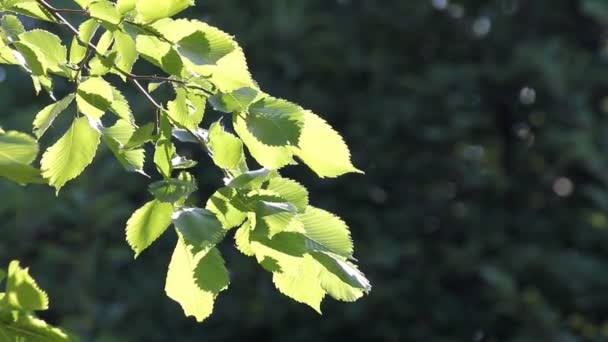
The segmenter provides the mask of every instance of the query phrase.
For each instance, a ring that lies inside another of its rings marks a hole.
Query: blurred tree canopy
[[[213,318],[201,325],[183,318],[179,306],[163,295],[163,277],[174,241],[167,237],[135,262],[124,240],[123,226],[130,213],[143,203],[144,179],[124,173],[108,152],[97,158],[81,179],[56,198],[50,187],[19,187],[0,180],[0,265],[18,257],[48,291],[54,306],[42,316],[92,341],[183,341],[258,338],[273,341],[464,341],[604,341],[608,337],[608,2],[603,0],[426,0],[422,1],[322,0],[202,0],[185,14],[214,24],[235,35],[248,55],[252,72],[265,90],[320,112],[344,135],[353,150],[354,162],[368,174],[318,182],[309,171],[292,169],[289,175],[306,183],[316,203],[341,215],[351,226],[362,268],[375,286],[370,295],[354,304],[327,302],[322,316],[274,292],[270,276],[232,248],[223,250],[231,271],[231,290],[219,297]],[[26,131],[33,115],[48,102],[42,95],[34,99],[30,81],[13,69],[0,69],[1,126]],[[201,203],[218,186],[222,176],[203,164],[198,170]],[[148,115],[152,109],[141,100],[136,115]],[[28,20],[29,27],[43,24]],[[57,138],[58,129],[46,138]]]

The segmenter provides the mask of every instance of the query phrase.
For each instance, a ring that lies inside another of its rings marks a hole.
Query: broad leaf
[[[64,67],[67,62],[67,49],[63,45],[59,37],[47,31],[38,29],[34,29],[23,33],[19,35],[19,43],[28,47],[34,54],[38,61],[45,69],[43,73],[44,75],[47,71],[60,74],[64,74]],[[24,52],[24,56],[30,65],[30,58]]]
[[[135,259],[143,251],[151,245],[168,228],[171,223],[171,218],[173,211],[173,204],[154,200],[147,203],[142,207],[135,211],[128,221],[126,231],[126,240],[135,253]]]
[[[306,246],[308,250],[330,252],[345,257],[352,257],[353,251],[353,243],[347,225],[338,217],[324,210],[309,206],[303,214],[298,215],[298,219],[303,225],[306,238]]]
[[[0,318],[0,334],[3,338],[3,341],[16,341],[39,342],[64,342],[73,341],[74,339],[58,328],[52,326],[30,314],[19,313],[14,316],[16,318],[4,319]]]
[[[300,135],[304,119],[304,113],[302,108],[294,104],[287,101],[270,97],[267,97],[251,105],[245,117],[246,126],[250,133],[260,142],[265,145],[278,146],[297,145]]]
[[[361,173],[361,171],[354,167],[350,159],[350,152],[342,137],[328,124],[321,118],[314,114],[307,111],[305,114],[304,127],[301,134],[296,154],[302,160],[316,173],[321,177],[336,177],[345,173],[352,172],[356,172]]]
[[[196,252],[208,250],[216,245],[223,239],[225,232],[220,221],[216,218],[215,214],[208,210],[199,208],[184,208],[174,213],[173,218],[173,222],[176,228],[180,233],[184,242],[192,251]]]
[[[125,146],[130,140],[134,134],[136,128],[129,122],[120,118],[113,127],[103,129],[103,140],[124,168],[130,172],[135,172],[146,175],[143,169],[145,158],[145,150],[142,148],[127,148]]]
[[[215,110],[226,113],[240,112],[244,112],[248,110],[250,105],[260,93],[256,90],[248,87],[243,87],[230,92],[225,93],[221,92],[209,98],[210,103],[212,104]]]
[[[136,48],[136,44],[132,37],[128,34],[118,30],[113,32],[114,40],[114,45],[113,50],[117,52],[116,66],[121,70],[125,72],[130,73],[134,64],[138,58],[138,54]],[[121,72],[117,74],[124,78]]]
[[[295,206],[299,212],[304,212],[308,205],[308,192],[305,187],[297,182],[290,179],[278,177],[268,179],[268,185],[264,188],[271,191]]]
[[[285,295],[297,301],[308,305],[321,314],[320,305],[325,295],[325,291],[321,286],[319,279],[320,270],[318,265],[312,257],[308,255],[304,255],[295,268],[289,270],[284,272],[275,272],[273,275],[273,281],[278,290]]]
[[[9,131],[4,133],[0,133],[0,165],[23,164],[29,164],[33,162],[38,153],[38,143],[34,138],[27,134],[15,131]]]
[[[212,313],[215,299],[221,290],[226,289],[229,283],[228,272],[225,267],[224,262],[219,252],[214,248],[208,251],[204,251],[193,254],[181,237],[178,240],[169,265],[166,279],[165,290],[168,296],[180,304],[184,312],[188,316],[193,316],[198,322],[202,321]]]
[[[149,190],[155,197],[157,199],[162,202],[173,203],[181,203],[185,201],[189,195],[197,190],[197,186],[192,176],[186,172],[182,172],[177,179],[167,179],[150,184]]]
[[[92,161],[96,153],[100,140],[100,132],[93,128],[86,117],[81,117],[74,120],[71,126],[68,130],[54,145],[47,149],[42,158],[41,162],[41,166],[43,177],[48,180],[49,184],[55,187],[57,192],[70,180],[78,177]]]
[[[312,255],[318,263],[320,269],[319,278],[321,285],[326,292],[335,299],[350,302],[355,301],[371,290],[370,282],[367,279],[353,264],[333,256],[322,253],[312,253]]]
[[[180,54],[196,65],[213,64],[234,50],[233,41],[224,35],[221,31],[210,30],[196,31],[178,41],[178,50]]]
[[[121,16],[114,4],[106,0],[97,0],[91,4],[88,8],[91,17],[98,19],[107,24],[114,26],[119,24],[121,20]]]
[[[188,93],[185,89],[177,89],[176,92],[177,95],[175,100],[168,103],[167,108],[167,114],[178,126],[193,130],[197,128],[203,119],[205,108],[206,99],[197,95]]]

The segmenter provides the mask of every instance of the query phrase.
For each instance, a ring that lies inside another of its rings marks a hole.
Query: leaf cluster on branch
[[[100,144],[105,144],[126,171],[147,175],[145,160],[152,159],[159,179],[148,186],[152,199],[133,213],[126,226],[126,239],[137,257],[173,225],[178,241],[168,268],[165,289],[168,296],[180,304],[187,315],[202,321],[211,314],[216,296],[229,286],[229,274],[217,246],[233,228],[237,248],[244,254],[254,257],[264,269],[272,273],[274,283],[280,292],[319,311],[322,299],[327,295],[339,300],[355,301],[369,291],[371,285],[354,263],[353,245],[347,225],[336,215],[310,205],[306,188],[297,182],[281,176],[279,169],[301,161],[321,177],[334,177],[350,172],[361,172],[351,163],[349,150],[342,137],[322,118],[298,105],[265,93],[251,77],[243,51],[231,35],[201,21],[170,18],[195,3],[191,0],[75,0],[79,9],[59,9],[45,0],[0,0],[0,63],[16,65],[29,74],[37,92],[46,91],[54,101],[39,112],[33,121],[33,136],[21,132],[0,130],[0,175],[20,184],[43,183],[54,187],[57,193],[70,181],[78,177],[93,161]],[[187,199],[197,191],[197,181],[188,170],[199,163],[178,154],[175,141],[197,144],[224,175],[223,184],[207,201],[205,208],[191,207]],[[152,108],[148,122],[136,122],[129,103],[115,84],[110,81],[133,84]],[[71,125],[55,143],[45,149],[37,167],[40,140],[60,115],[67,116],[71,107],[75,107]],[[73,35],[68,45],[55,34],[41,29],[25,30],[17,15],[25,15],[58,24]],[[53,82],[58,76],[72,83],[74,91],[58,100],[53,93]],[[173,89],[174,99],[163,104],[154,98],[154,91],[162,85]],[[135,63],[150,63],[164,76],[133,74]],[[223,119],[203,128],[202,124],[208,105],[221,114]],[[68,15],[84,16],[85,20],[77,28],[67,19]],[[250,170],[246,152],[263,168]],[[146,158],[146,146],[152,146],[154,153]],[[108,115],[114,124],[106,125]]]

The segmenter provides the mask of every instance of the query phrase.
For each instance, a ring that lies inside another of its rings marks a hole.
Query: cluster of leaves
[[[30,341],[34,342],[39,341],[43,342],[63,341],[67,341],[71,340],[70,336],[60,329],[49,325],[35,316],[33,311],[48,310],[49,302],[47,295],[43,290],[39,288],[35,280],[31,277],[27,268],[21,268],[19,261],[12,261],[8,267],[8,273],[0,268],[0,282],[6,279],[6,287],[5,292],[0,292],[0,336],[3,341]]]
[[[272,97],[261,90],[250,74],[243,51],[232,37],[218,29],[200,21],[169,18],[194,3],[187,0],[120,0],[115,3],[105,0],[76,0],[81,10],[57,9],[44,0],[2,0],[0,9],[5,12],[0,21],[0,63],[18,65],[31,75],[36,91],[47,91],[54,101],[38,113],[33,122],[34,137],[20,132],[0,130],[0,175],[21,184],[48,183],[59,192],[66,183],[78,177],[93,160],[100,144],[105,144],[125,169],[149,177],[145,168],[146,146],[152,146],[155,170],[163,178],[149,185],[149,191],[154,198],[136,211],[127,222],[126,239],[137,257],[173,224],[178,240],[167,273],[165,289],[168,296],[180,303],[186,314],[201,321],[211,314],[215,297],[229,285],[228,271],[216,246],[234,228],[237,248],[245,254],[253,257],[273,275],[273,281],[280,292],[319,311],[321,302],[326,294],[339,300],[354,301],[370,290],[370,284],[353,262],[353,246],[347,225],[333,214],[309,205],[307,189],[295,181],[282,177],[278,170],[285,166],[296,164],[296,156],[321,177],[335,177],[348,172],[360,172],[351,163],[349,149],[339,134],[319,116],[288,101]],[[178,154],[175,141],[198,144],[224,175],[224,185],[209,198],[204,208],[191,207],[189,198],[197,189],[197,182],[188,170],[198,163]],[[126,97],[108,79],[112,75],[122,82],[131,82],[154,108],[149,122],[137,125]],[[68,131],[42,154],[39,169],[31,164],[37,159],[40,138],[73,103],[77,109]],[[75,34],[68,49],[57,35],[41,29],[25,30],[18,17],[10,12],[62,24]],[[53,77],[63,77],[74,84],[74,91],[57,101],[53,93]],[[139,62],[155,65],[168,76],[144,76],[131,73]],[[165,104],[154,99],[152,93],[162,85],[172,88],[176,97]],[[201,127],[208,103],[226,119]],[[63,15],[64,11],[84,15],[88,18],[76,29]],[[246,150],[262,168],[250,170]]]

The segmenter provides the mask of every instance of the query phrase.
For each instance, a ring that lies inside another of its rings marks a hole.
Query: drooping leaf
[[[33,132],[38,139],[40,139],[51,125],[52,125],[57,116],[63,112],[74,100],[75,96],[74,94],[70,94],[61,100],[49,105],[39,112],[36,116],[33,122]]]
[[[254,256],[255,254],[251,246],[250,238],[251,228],[251,221],[247,220],[243,224],[240,228],[238,228],[235,234],[235,242],[237,249],[245,255],[250,256]]]
[[[154,136],[155,123],[148,123],[136,129],[131,137],[125,147],[128,148],[138,147],[153,140]]]
[[[52,22],[56,21],[52,14],[39,4],[35,1],[26,1],[20,0],[22,1],[15,2],[11,7],[10,5],[10,10],[23,15],[32,17],[34,18]]]
[[[124,120],[133,125],[135,121],[129,103],[119,90],[112,86],[112,102],[109,108],[110,112],[111,111],[115,114],[120,118]]]
[[[136,49],[139,54],[148,61],[157,66],[169,74],[180,75],[182,71],[183,65],[180,55],[177,52],[172,46],[172,45],[154,36],[149,35],[139,34],[136,39]]]
[[[203,251],[196,253],[192,252],[180,236],[177,243],[168,268],[165,289],[167,296],[179,303],[187,316],[193,316],[198,322],[202,321],[212,313],[215,299],[221,290],[226,289],[229,283],[228,273],[226,269],[222,258],[218,251],[214,248],[208,251]]]
[[[371,290],[371,285],[369,281],[353,264],[330,255],[322,253],[315,252],[311,254],[317,262],[320,270],[319,279],[322,287],[329,295],[338,300],[351,302],[358,299]]]
[[[325,291],[321,286],[319,279],[320,270],[314,259],[308,255],[304,255],[295,268],[282,272],[273,272],[273,281],[278,290],[285,295],[301,303],[307,304],[320,314],[321,312],[320,305],[325,295]]]
[[[161,136],[157,142],[156,145],[154,157],[154,162],[158,171],[166,178],[170,178],[173,169],[172,160],[176,151],[171,139],[172,134],[171,125],[165,115],[161,114],[161,128],[160,130]]]
[[[227,186],[232,188],[247,189],[257,189],[261,187],[263,183],[274,177],[278,176],[277,172],[266,168],[256,170],[248,171],[241,174],[230,181]]]
[[[305,114],[304,125],[296,151],[296,155],[301,159],[316,173],[321,177],[336,177],[345,173],[352,172],[356,172],[361,173],[361,171],[354,167],[350,159],[350,152],[342,137],[326,122],[318,116],[306,110]]]
[[[101,133],[93,128],[86,117],[81,117],[74,120],[71,126],[68,130],[54,145],[47,149],[42,158],[41,163],[42,174],[44,178],[48,180],[49,184],[55,187],[57,192],[69,181],[79,176],[92,161],[96,153],[100,140]]]
[[[0,164],[0,177],[3,177],[21,185],[25,185],[33,183],[39,183],[37,184],[45,183],[45,180],[42,178],[41,171],[29,165],[23,164]]]
[[[7,43],[17,41],[19,35],[25,32],[23,25],[17,17],[13,15],[5,14],[7,15],[3,15],[0,21],[0,26],[2,29],[2,36],[6,38]]]
[[[173,204],[154,200],[147,203],[142,207],[135,211],[128,221],[126,231],[126,240],[135,253],[135,259],[157,239],[168,228],[171,223],[171,218],[173,211]]]
[[[88,19],[79,26],[79,34],[78,36],[83,43],[89,43],[97,30],[99,26],[98,22],[93,19]],[[69,62],[73,64],[77,64],[81,62],[85,57],[87,52],[87,46],[83,46],[75,36],[71,42],[69,57]]]

